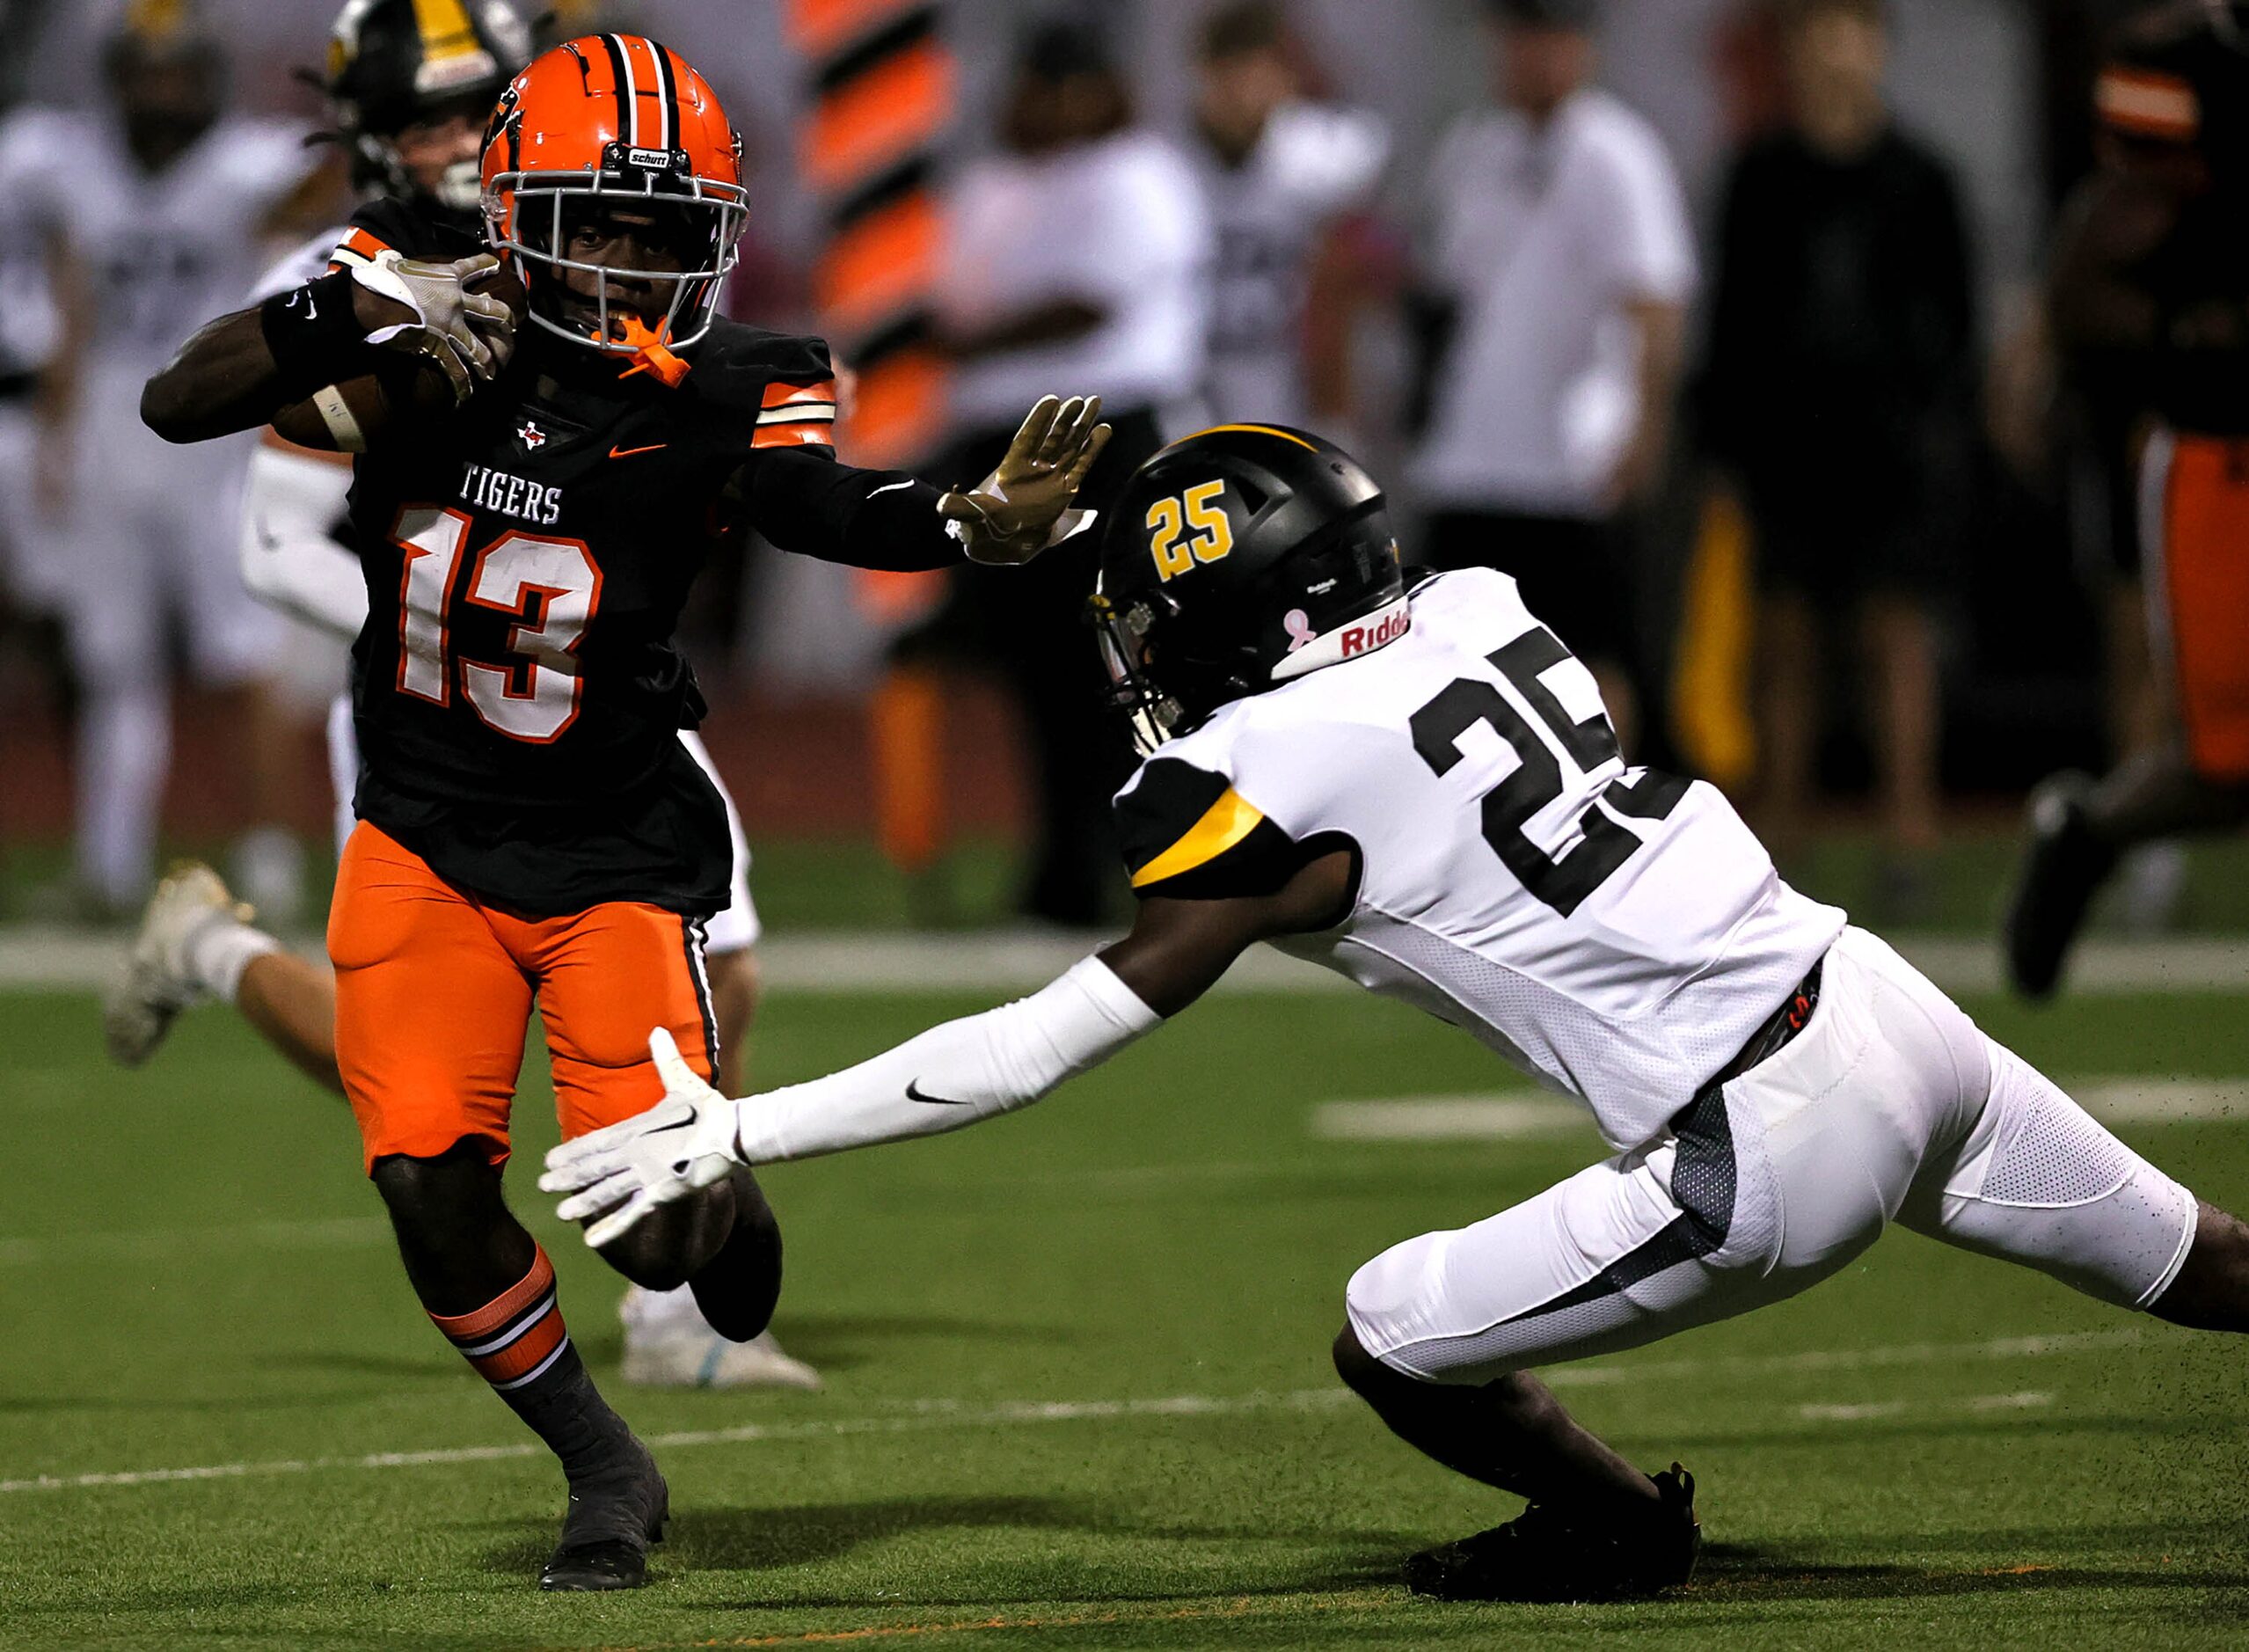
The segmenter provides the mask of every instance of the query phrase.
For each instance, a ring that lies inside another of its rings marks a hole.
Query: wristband
[[[325,387],[357,376],[365,369],[359,358],[366,347],[366,333],[354,309],[354,280],[349,271],[338,271],[320,277],[306,286],[271,296],[259,306],[261,330],[285,395],[295,403]]]

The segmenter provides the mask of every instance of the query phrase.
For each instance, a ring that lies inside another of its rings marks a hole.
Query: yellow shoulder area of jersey
[[[1261,813],[1230,786],[1192,827],[1167,849],[1133,874],[1131,885],[1137,889],[1182,874],[1208,863],[1242,841],[1265,819]]]

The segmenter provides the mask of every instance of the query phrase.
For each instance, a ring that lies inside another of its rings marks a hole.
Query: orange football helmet
[[[638,34],[603,34],[572,40],[534,60],[506,89],[493,112],[482,157],[483,207],[488,242],[524,279],[533,323],[576,343],[629,356],[654,345],[675,352],[690,347],[709,331],[747,219],[748,195],[741,179],[741,141],[707,82],[675,52]],[[678,271],[623,269],[573,260],[566,256],[566,212],[624,206],[659,208],[677,227],[686,267]],[[553,313],[564,270],[595,272],[597,316],[589,328]],[[637,310],[612,314],[611,282],[669,283],[669,303],[654,326]]]

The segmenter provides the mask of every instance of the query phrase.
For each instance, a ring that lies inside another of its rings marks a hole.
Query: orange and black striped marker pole
[[[941,7],[931,0],[787,0],[789,32],[812,83],[812,108],[800,141],[800,167],[822,203],[828,235],[814,271],[813,295],[821,325],[851,385],[837,433],[838,447],[853,464],[904,468],[930,457],[944,430],[946,368],[932,343],[932,299],[946,248],[937,174],[956,105],[956,64],[939,32]],[[945,848],[942,691],[924,668],[891,669],[871,699],[870,720],[880,842],[887,859],[912,877],[929,872]],[[869,573],[858,577],[858,599],[875,618],[895,627],[926,611],[942,596],[942,581],[931,575]]]

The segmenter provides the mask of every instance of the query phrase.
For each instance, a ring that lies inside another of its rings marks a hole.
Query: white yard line
[[[2020,1392],[1928,1401],[1899,1400],[1859,1403],[1808,1403],[1794,1407],[1794,1414],[1800,1421],[1846,1422],[1878,1421],[1931,1412],[1987,1414],[2043,1408],[2053,1404],[2053,1394],[2034,1392]]]
[[[1527,1089],[1480,1094],[1449,1094],[1325,1102],[1313,1108],[1310,1133],[1320,1139],[1360,1142],[1459,1142],[1594,1134],[1591,1115],[1582,1105],[1544,1093]]]
[[[1189,1394],[1137,1400],[969,1402],[944,1400],[906,1400],[877,1415],[746,1425],[647,1436],[652,1448],[674,1450],[773,1441],[799,1441],[1132,1418],[1212,1417],[1350,1408],[1356,1399],[1339,1386],[1226,1396]],[[1813,1351],[1775,1356],[1743,1356],[1559,1368],[1544,1375],[1556,1387],[1756,1373],[1871,1369],[1915,1364],[2052,1357],[2108,1349],[2146,1340],[2138,1329],[2011,1338],[1959,1344],[1924,1344]],[[500,1444],[0,1479],[0,1494],[135,1487],[325,1472],[383,1470],[539,1457],[546,1448],[531,1441]],[[1913,1413],[2022,1409],[2050,1404],[2050,1394],[2019,1393],[1929,1401],[1798,1407],[1800,1420],[1851,1422]]]
[[[391,1243],[392,1229],[384,1217],[370,1216],[295,1220],[279,1219],[208,1225],[0,1238],[0,1267],[68,1259],[73,1261],[178,1256],[183,1250],[345,1248]]]
[[[2249,1121],[2249,1078],[2158,1078],[2130,1076],[2089,1076],[2063,1080],[2063,1087],[2095,1116],[2112,1123]]]
[[[1313,1107],[1310,1132],[1317,1138],[1341,1141],[1409,1143],[1508,1140],[1580,1135],[1592,1139],[1591,1118],[1583,1107],[1547,1093],[1526,1089],[1474,1094],[1445,1094],[1328,1102]],[[2116,1124],[2249,1121],[2249,1079],[2100,1076],[2058,1080],[2094,1117]]]
[[[1104,937],[1000,930],[965,934],[902,932],[802,932],[769,937],[758,947],[764,979],[777,993],[920,992],[1010,993],[1035,989],[1102,944]],[[2198,990],[2249,991],[2249,935],[2151,939],[2095,939],[2079,949],[2067,990],[2083,995]],[[106,982],[122,954],[124,939],[48,926],[23,925],[0,929],[0,988],[93,988]],[[1997,938],[1902,934],[1888,937],[1909,959],[1951,992],[1985,992],[2001,990]],[[1357,990],[1340,976],[1260,947],[1245,957],[1220,985],[1223,991],[1339,992]]]

